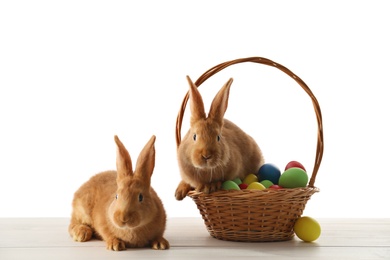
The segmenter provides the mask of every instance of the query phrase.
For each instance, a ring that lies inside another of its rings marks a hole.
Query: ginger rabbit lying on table
[[[131,158],[128,152],[116,135],[115,140],[117,147],[117,157],[116,161],[117,171],[108,171],[97,174],[79,188],[74,195],[72,206],[73,210],[69,227],[69,233],[74,240],[82,242],[90,240],[93,235],[104,240],[108,249],[117,251],[129,248],[150,246],[154,249],[169,249],[169,243],[163,236],[166,225],[166,214],[162,202],[151,186],[151,178],[155,163],[155,136],[152,136],[139,155],[135,171],[133,171]]]

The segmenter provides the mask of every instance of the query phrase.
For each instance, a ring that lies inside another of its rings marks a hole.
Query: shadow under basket
[[[241,190],[218,191],[210,194],[194,191],[190,191],[187,196],[191,197],[196,204],[203,219],[207,229],[212,237],[222,240],[245,242],[261,242],[284,241],[292,239],[294,236],[293,228],[296,221],[302,214],[305,208],[307,202],[313,194],[320,190],[314,186],[315,179],[321,163],[323,152],[323,136],[322,117],[320,107],[316,98],[307,85],[297,76],[284,66],[266,58],[258,57],[250,57],[230,61],[219,64],[205,72],[194,84],[199,87],[203,82],[216,73],[231,65],[246,62],[250,62],[257,63],[274,67],[284,72],[292,78],[302,87],[312,100],[318,124],[317,147],[313,170],[307,187],[287,189]],[[189,96],[188,92],[184,99],[176,121],[176,143],[178,148],[181,142],[181,125]]]

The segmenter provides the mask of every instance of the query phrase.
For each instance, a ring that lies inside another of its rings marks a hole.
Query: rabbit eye
[[[138,198],[140,203],[141,202],[143,201],[143,197],[142,193],[140,193]]]
[[[195,142],[197,137],[195,133],[193,136],[193,139]]]
[[[219,143],[220,139],[220,135],[217,136],[217,140]]]
[[[117,201],[118,197],[118,194],[116,194],[115,198]]]

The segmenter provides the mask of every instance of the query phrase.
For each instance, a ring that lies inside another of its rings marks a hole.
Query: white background
[[[304,213],[313,217],[390,217],[388,204],[389,192],[389,83],[390,42],[388,32],[390,20],[386,1],[98,1],[1,1],[0,9],[0,217],[70,217],[73,192],[94,173],[115,168],[115,146],[113,137],[116,133],[127,147],[135,162],[139,152],[152,134],[156,134],[156,164],[152,184],[162,199],[169,217],[200,216],[191,198],[179,202],[174,199],[174,192],[180,179],[176,160],[175,121],[182,99],[188,88],[185,76],[189,75],[194,81],[205,71],[215,65],[228,60],[252,56],[262,56],[283,64],[303,79],[317,96],[323,112],[325,147],[324,157],[315,185],[322,190],[312,196]],[[314,161],[316,134],[316,121],[310,99],[294,81],[277,69],[251,63],[233,66],[214,76],[200,88],[208,108],[210,100],[230,76],[234,78],[226,117],[234,121],[255,138],[263,150],[266,160],[283,168],[289,160],[299,160],[311,172]],[[189,128],[185,120],[182,131]]]

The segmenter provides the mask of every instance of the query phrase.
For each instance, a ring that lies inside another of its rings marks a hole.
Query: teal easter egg
[[[294,167],[288,169],[282,173],[279,179],[279,185],[285,188],[291,188],[306,187],[308,182],[308,176],[306,172],[302,169],[300,168]]]
[[[225,190],[241,190],[239,186],[238,187],[237,183],[231,180],[227,180],[222,183],[222,189]]]
[[[276,165],[269,163],[264,163],[259,169],[257,173],[257,174],[259,181],[268,180],[275,184],[277,184],[281,175],[281,171],[280,170]]]

